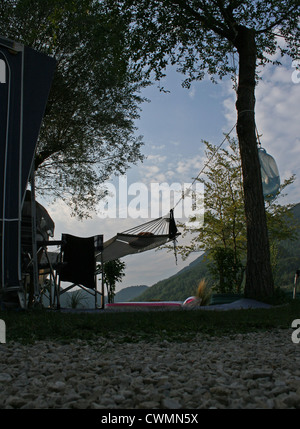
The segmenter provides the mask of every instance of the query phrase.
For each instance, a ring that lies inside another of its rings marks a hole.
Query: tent
[[[22,291],[21,254],[21,227],[22,209],[24,202],[26,190],[32,170],[37,140],[49,93],[56,64],[54,59],[23,45],[0,36],[0,186],[0,233],[1,237],[0,256],[0,292]]]

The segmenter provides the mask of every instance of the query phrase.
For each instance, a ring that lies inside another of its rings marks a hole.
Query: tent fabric
[[[56,60],[32,49],[4,38],[0,36],[0,62],[1,68],[0,91],[0,216],[1,241],[0,254],[1,287],[20,287],[22,282],[20,237],[21,229],[21,212],[30,175],[39,132],[47,101],[56,65]]]

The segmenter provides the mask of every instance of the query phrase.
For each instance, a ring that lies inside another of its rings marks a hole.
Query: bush
[[[87,300],[82,291],[81,290],[78,290],[74,291],[68,295],[68,306],[72,308],[72,309],[76,309],[78,306],[83,307]]]

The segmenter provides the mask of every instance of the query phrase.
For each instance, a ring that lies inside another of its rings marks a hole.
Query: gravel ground
[[[165,340],[149,343],[142,341],[135,343],[122,343],[122,336],[113,341],[102,338],[90,343],[81,340],[68,345],[51,342],[40,341],[32,345],[22,345],[18,343],[0,344],[0,408],[56,409],[63,408],[90,409],[189,409],[226,408],[231,409],[244,408],[300,408],[300,344],[294,344],[291,339],[291,330],[278,330],[261,333],[240,334],[233,337],[218,337],[210,338],[197,335],[192,342],[169,342]]]

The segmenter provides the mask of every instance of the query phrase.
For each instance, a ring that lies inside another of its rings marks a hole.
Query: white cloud
[[[158,155],[150,155],[148,156],[147,157],[147,161],[153,161],[159,163],[163,163],[167,158],[166,156]]]
[[[168,180],[166,181],[170,180],[172,180],[176,177],[176,173],[173,170],[170,170],[166,171],[165,175]]]
[[[200,171],[203,167],[204,166],[205,158],[203,155],[198,154],[193,157],[188,157],[178,161],[175,170],[182,181],[191,181],[193,177],[197,176]]]
[[[141,179],[144,183],[158,182],[158,183],[174,181],[182,183],[184,182],[191,181],[193,177],[195,177],[203,166],[205,161],[203,155],[197,154],[193,157],[189,156],[185,156],[179,153],[174,156],[166,157],[161,157],[157,155],[152,155],[147,158],[147,160],[140,169]]]
[[[153,145],[152,144],[151,149],[160,151],[161,150],[165,149],[166,146],[163,144],[161,145]]]
[[[300,202],[300,190],[299,186],[300,172],[300,138],[299,104],[300,96],[300,84],[294,84],[291,78],[293,71],[292,62],[286,61],[284,66],[276,66],[268,65],[261,70],[261,79],[256,89],[256,122],[262,146],[275,158],[279,169],[282,181],[286,178],[294,174],[298,177],[294,185],[287,189],[289,196],[289,201],[294,202]],[[227,92],[228,96],[224,100],[223,105],[225,114],[228,124],[228,129],[233,125],[236,120],[235,99],[235,94],[231,87],[230,83],[228,83]]]
[[[282,179],[289,177],[293,172],[298,178],[293,187],[293,195],[290,195],[290,200],[296,202],[300,202],[300,193],[299,189],[300,169],[299,163],[300,155],[300,129],[299,114],[300,84],[294,84],[291,79],[292,68],[282,67],[267,67],[262,74],[264,80],[260,84],[257,89],[257,98],[256,119],[259,133],[263,134],[261,138],[261,143],[272,156],[276,159]]]
[[[188,93],[189,97],[192,99],[194,99],[196,94],[196,90],[194,86],[193,86],[189,92]]]
[[[147,183],[145,182],[157,181],[156,178],[158,174],[162,174],[160,172],[160,167],[159,167],[156,165],[144,165],[141,172],[143,179],[144,182]]]

